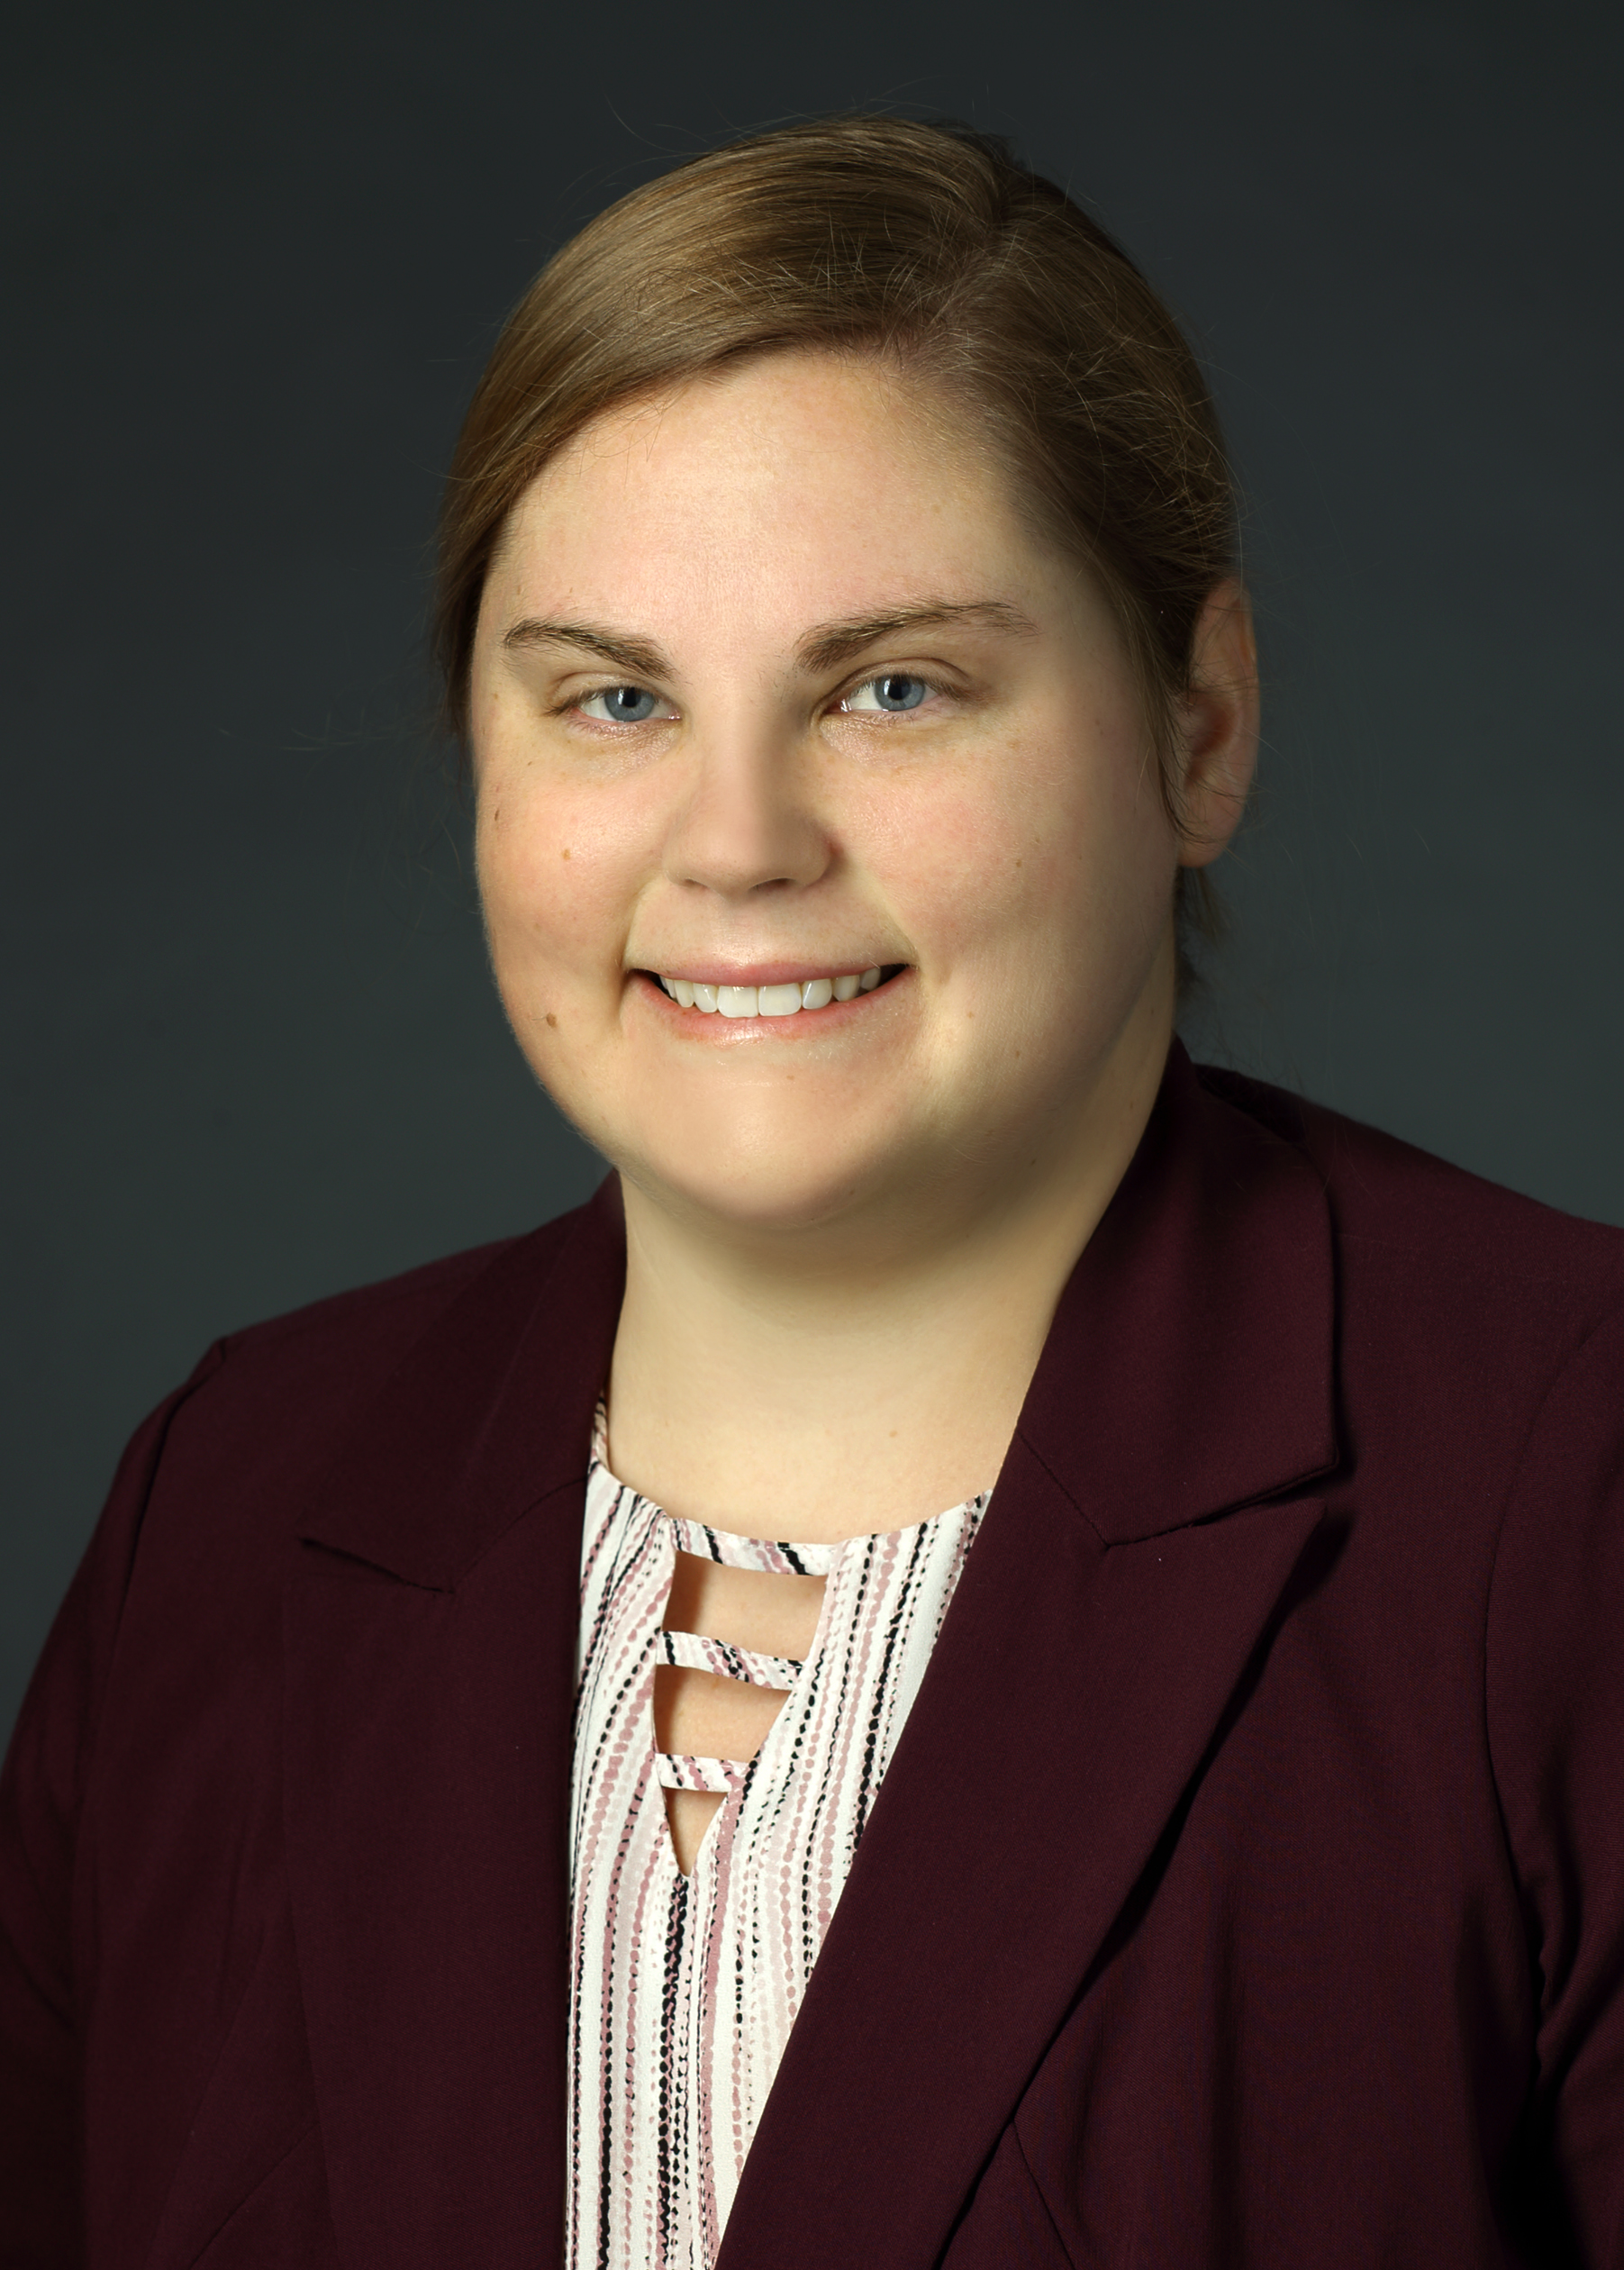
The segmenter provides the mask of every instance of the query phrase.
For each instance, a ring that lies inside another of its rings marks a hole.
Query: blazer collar
[[[301,1536],[422,1587],[449,1592],[529,1508],[588,1472],[593,1413],[606,1382],[625,1282],[624,1222],[618,1178],[611,1175],[585,1207],[503,1248],[409,1352],[375,1402],[362,1411],[301,1526]]]
[[[1109,1544],[1150,1537],[1290,1488],[1335,1465],[1333,1274],[1329,1207],[1322,1180],[1298,1148],[1211,1093],[1175,1041],[1155,1110],[1132,1164],[1065,1289],[1019,1423],[1019,1437]]]

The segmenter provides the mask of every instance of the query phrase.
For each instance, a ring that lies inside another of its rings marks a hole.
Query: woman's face
[[[744,1230],[801,1229],[891,1210],[987,1204],[1084,1140],[1130,1059],[1160,1062],[1172,1010],[1171,890],[1181,846],[1164,810],[1140,704],[1111,615],[1084,577],[1023,529],[996,468],[894,376],[868,362],[797,354],[759,360],[603,419],[546,468],[515,509],[483,599],[471,679],[478,869],[494,974],[515,1032],[535,1073],[588,1138],[657,1202]]]

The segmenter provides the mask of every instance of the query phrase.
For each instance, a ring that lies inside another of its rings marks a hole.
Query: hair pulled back
[[[440,529],[436,644],[453,723],[466,732],[468,670],[483,585],[510,511],[553,453],[603,412],[746,357],[796,349],[877,355],[950,398],[1009,467],[1018,501],[1040,531],[1088,565],[1113,610],[1143,691],[1169,805],[1172,709],[1188,684],[1193,635],[1203,601],[1234,568],[1234,498],[1217,417],[1193,356],[1168,312],[1125,253],[1053,183],[1017,164],[1003,143],[964,128],[863,114],[788,126],[702,155],[618,200],[583,229],[543,268],[505,325],[467,413],[446,490]]]

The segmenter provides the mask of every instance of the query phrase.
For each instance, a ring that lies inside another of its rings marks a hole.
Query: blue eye
[[[840,705],[848,712],[875,711],[891,713],[905,713],[916,709],[934,689],[925,679],[907,674],[889,673],[875,678],[854,689]]]
[[[636,724],[649,721],[659,705],[658,697],[643,688],[628,684],[602,689],[584,698],[578,705],[583,714],[600,720],[617,723]]]

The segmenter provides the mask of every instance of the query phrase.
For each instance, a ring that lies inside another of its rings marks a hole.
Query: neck
[[[629,1274],[610,1381],[611,1461],[617,1475],[673,1511],[727,1530],[811,1542],[903,1526],[942,1512],[995,1481],[1062,1288],[1134,1154],[1154,1102],[1171,1034],[1171,1006],[1163,1019],[1133,1021],[1087,1100],[1036,1161],[1028,1155],[969,1191],[933,1178],[929,1202],[888,1209],[882,1223],[835,1224],[787,1238],[694,1221],[625,1181]]]

